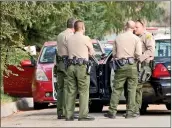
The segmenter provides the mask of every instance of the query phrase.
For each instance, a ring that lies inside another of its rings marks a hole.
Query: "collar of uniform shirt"
[[[147,32],[145,30],[143,33],[138,36],[141,37]]]
[[[68,28],[66,30],[72,33],[74,33],[72,29]]]
[[[134,33],[132,31],[128,30],[125,32]]]
[[[79,31],[78,31],[74,33],[77,34],[82,34],[83,36],[83,33]]]

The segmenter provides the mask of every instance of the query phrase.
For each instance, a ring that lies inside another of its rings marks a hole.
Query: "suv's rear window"
[[[43,48],[42,53],[40,57],[40,58],[39,62],[42,63],[53,63],[54,62],[54,58],[56,53],[56,46],[47,46]]]
[[[156,44],[155,57],[170,57],[171,55],[171,40],[169,39],[166,39],[162,40],[156,40]]]

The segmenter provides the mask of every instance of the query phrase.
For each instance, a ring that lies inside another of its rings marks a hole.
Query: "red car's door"
[[[18,76],[12,75],[11,75],[6,78],[7,77],[3,77],[4,89],[4,93],[8,94],[12,96],[23,97],[32,97],[32,81],[34,73],[35,68],[32,64],[30,60],[25,60],[21,62],[21,69],[22,67],[23,71],[21,71],[14,66],[9,64],[8,69],[12,71],[13,73],[18,74]]]

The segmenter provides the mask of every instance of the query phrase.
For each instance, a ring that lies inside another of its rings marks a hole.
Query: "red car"
[[[14,66],[12,65],[8,66],[8,69],[12,70],[15,74],[18,74],[18,76],[10,75],[8,78],[4,77],[4,92],[12,96],[23,97],[33,97],[34,104],[34,108],[37,109],[43,108],[47,107],[49,103],[54,103],[55,101],[53,100],[52,93],[52,68],[54,65],[54,60],[56,48],[57,43],[52,41],[53,42],[45,42],[41,50],[38,60],[35,65],[32,64],[30,60],[25,60],[21,61],[21,65],[24,70],[25,71],[21,71],[19,70]]]

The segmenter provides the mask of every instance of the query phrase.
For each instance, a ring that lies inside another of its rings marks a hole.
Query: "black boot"
[[[65,119],[65,116],[63,115],[58,115],[57,119]]]
[[[126,113],[125,114],[124,112],[123,117],[126,117]]]
[[[109,113],[105,113],[104,116],[105,117],[112,118],[112,119],[116,118],[116,115],[112,114],[108,112]]]

